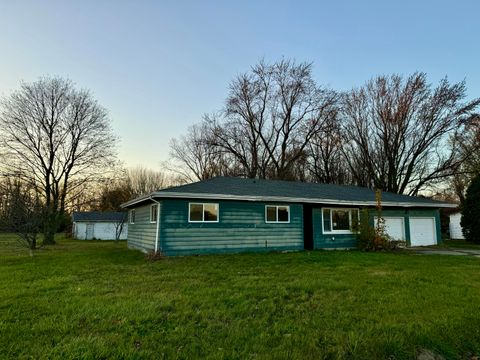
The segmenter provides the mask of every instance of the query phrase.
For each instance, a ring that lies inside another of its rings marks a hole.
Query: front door
[[[87,224],[86,227],[86,239],[89,240],[93,239],[94,235],[94,224]]]
[[[312,207],[312,206],[308,204],[304,204],[303,206],[303,210],[304,232],[304,249],[307,250],[314,250],[313,230]]]

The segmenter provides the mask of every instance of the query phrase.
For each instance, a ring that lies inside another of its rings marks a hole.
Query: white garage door
[[[435,218],[415,218],[411,217],[409,220],[410,226],[410,238],[411,246],[424,246],[433,245],[437,244],[436,239]]]
[[[390,236],[393,240],[405,240],[405,235],[404,218],[400,217],[383,217],[383,218],[385,222],[385,230],[386,234]],[[375,223],[377,222],[377,218],[375,216]]]

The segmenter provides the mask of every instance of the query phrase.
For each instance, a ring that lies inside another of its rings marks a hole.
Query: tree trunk
[[[45,220],[44,235],[43,245],[51,245],[56,244],[54,237],[57,229],[57,214],[51,210],[49,210]]]
[[[36,250],[37,246],[36,235],[33,235],[33,237],[30,242],[29,247],[29,254],[32,258],[34,255],[34,251]]]

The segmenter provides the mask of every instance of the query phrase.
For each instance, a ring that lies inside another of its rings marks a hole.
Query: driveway
[[[440,248],[418,247],[413,247],[409,249],[419,254],[430,255],[441,255],[464,256],[471,256],[480,258],[480,250],[474,249],[452,248]]]

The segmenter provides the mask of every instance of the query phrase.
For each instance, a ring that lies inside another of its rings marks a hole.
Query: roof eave
[[[124,209],[153,198],[188,198],[195,199],[222,200],[259,201],[263,201],[297,203],[326,204],[336,205],[335,204],[350,206],[376,206],[376,201],[356,201],[329,199],[311,198],[288,197],[276,196],[263,196],[241,195],[216,194],[208,193],[200,194],[202,193],[170,192],[165,191],[163,192],[155,192],[148,195],[130,201],[121,205]],[[402,202],[382,201],[382,206],[399,207],[403,207],[407,208],[412,207],[454,208],[458,205],[449,203],[413,202]]]
[[[126,219],[124,220],[119,219],[113,220],[104,220],[86,219],[81,219],[79,220],[72,220],[72,222],[77,222],[75,223],[82,222],[86,222],[91,223],[95,222],[96,223],[100,222],[105,223],[117,223],[121,221],[126,221]]]
[[[152,194],[145,195],[131,200],[124,203],[119,206],[122,208],[128,208],[139,203],[147,201],[152,199],[152,197],[156,197],[157,196],[155,195],[159,193],[151,193]]]

